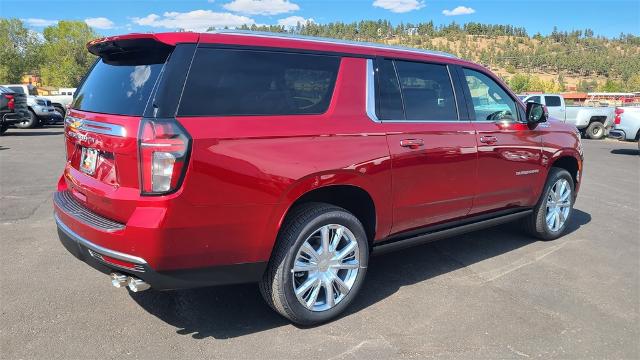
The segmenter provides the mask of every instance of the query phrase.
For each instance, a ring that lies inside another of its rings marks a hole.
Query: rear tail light
[[[615,114],[614,123],[618,125],[621,123],[621,114],[624,113],[624,109],[620,108],[615,108]]]
[[[173,192],[179,188],[187,167],[191,139],[186,131],[174,119],[142,119],[138,138],[140,159],[139,159],[141,190],[143,194],[152,195],[159,195]]]
[[[15,110],[15,100],[13,95],[4,95],[4,97],[8,100],[8,104],[7,105],[9,110]]]

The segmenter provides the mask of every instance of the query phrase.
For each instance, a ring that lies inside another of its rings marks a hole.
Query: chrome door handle
[[[488,144],[492,144],[497,142],[498,141],[496,137],[494,136],[483,136],[481,137],[480,138],[480,142]]]
[[[417,149],[420,147],[424,146],[424,141],[421,139],[405,139],[400,141],[400,146],[405,147],[412,149]]]

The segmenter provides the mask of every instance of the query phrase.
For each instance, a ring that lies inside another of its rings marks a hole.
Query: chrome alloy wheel
[[[352,232],[344,226],[336,224],[328,224],[313,232],[305,241],[296,254],[291,272],[293,273],[293,290],[298,300],[303,306],[312,311],[324,311],[332,308],[346,297],[354,284],[359,270],[359,247],[356,239]]]
[[[563,178],[557,180],[551,189],[548,195],[546,205],[546,223],[549,230],[555,232],[562,228],[569,215],[571,207],[571,187],[567,180]]]

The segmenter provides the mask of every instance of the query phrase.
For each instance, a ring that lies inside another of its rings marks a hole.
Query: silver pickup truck
[[[27,95],[28,115],[22,122],[15,124],[16,127],[21,128],[34,128],[42,125],[60,122],[63,122],[63,116],[56,108],[51,101],[45,98],[38,96],[35,88],[29,85],[21,84],[10,84],[8,85],[1,85],[15,92]]]
[[[615,107],[567,106],[562,95],[556,94],[532,94],[524,97],[522,102],[534,102],[546,105],[550,116],[564,122],[574,124],[584,137],[592,139],[601,139],[605,137],[613,125],[613,120],[615,116]]]

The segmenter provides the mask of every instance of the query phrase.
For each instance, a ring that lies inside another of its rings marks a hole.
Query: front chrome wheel
[[[571,208],[571,187],[568,181],[563,178],[559,178],[551,188],[547,197],[546,208],[546,223],[549,230],[555,232],[559,231],[565,223],[569,215]]]
[[[329,224],[323,226],[312,233],[302,244],[296,254],[291,272],[293,276],[293,290],[299,302],[306,308],[312,311],[323,311],[331,309],[345,298],[355,283],[360,266],[359,261],[359,247],[355,236],[347,227],[336,224]]]

